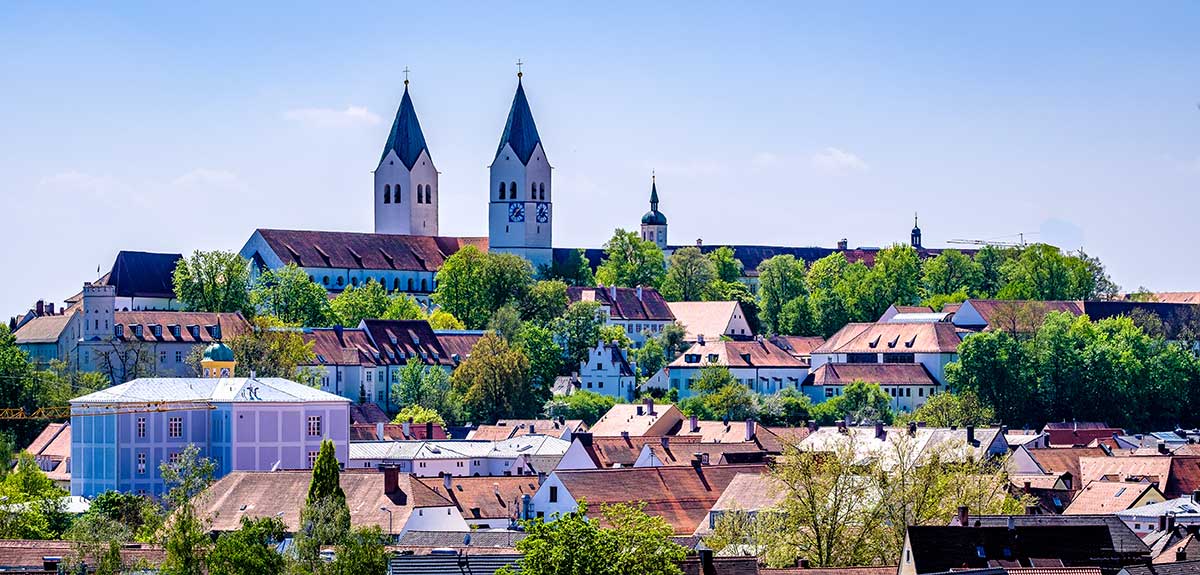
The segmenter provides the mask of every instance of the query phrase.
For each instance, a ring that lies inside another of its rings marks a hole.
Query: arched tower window
[[[401,188],[400,184],[396,184],[394,187],[394,203],[402,203],[402,199]]]
[[[506,186],[504,182],[500,182],[499,187],[499,199],[502,200],[506,199]]]
[[[386,204],[391,203],[391,189],[390,185],[385,184],[384,203]]]
[[[412,292],[414,288],[414,280],[410,277],[407,282],[409,292]]]
[[[517,186],[515,180],[510,183],[510,199],[517,199]]]
[[[539,199],[541,200],[545,200],[545,190],[544,183],[540,184],[539,185]]]
[[[422,203],[422,186],[418,185],[415,189],[416,201],[417,205]]]
[[[426,204],[430,204],[432,203],[431,194],[431,185],[426,185],[425,192],[425,202]]]
[[[531,183],[531,199],[536,200],[537,198],[537,184],[535,183]]]
[[[421,288],[422,292],[428,291],[427,288],[427,279],[422,279],[421,282]]]

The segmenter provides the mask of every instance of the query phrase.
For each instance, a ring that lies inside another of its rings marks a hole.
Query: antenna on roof
[[[524,64],[522,60],[518,59],[516,63],[516,64],[518,68],[518,74],[517,74],[519,81],[523,76],[523,71],[522,69]]]

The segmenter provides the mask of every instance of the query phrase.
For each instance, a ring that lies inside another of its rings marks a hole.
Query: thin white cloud
[[[868,164],[860,157],[850,152],[834,147],[827,147],[811,156],[810,161],[813,166],[823,171],[839,173],[865,171],[869,169]]]
[[[321,108],[301,108],[291,109],[284,112],[284,117],[289,120],[316,126],[343,126],[359,124],[375,125],[382,122],[382,118],[365,107],[350,105],[343,109]]]
[[[42,178],[38,183],[38,187],[48,192],[65,192],[73,194],[82,193],[96,199],[115,199],[123,193],[128,191],[128,186],[110,176],[102,176],[74,171],[67,171]]]

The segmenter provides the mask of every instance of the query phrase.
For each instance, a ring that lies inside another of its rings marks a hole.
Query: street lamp
[[[389,540],[393,539],[392,528],[393,528],[392,519],[393,521],[393,516],[392,512],[389,508],[385,507],[380,507],[380,510],[387,513],[389,517],[389,523],[388,536]]]

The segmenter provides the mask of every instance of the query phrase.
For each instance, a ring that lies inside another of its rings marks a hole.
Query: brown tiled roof
[[[940,385],[937,381],[922,364],[894,364],[838,363],[826,363],[813,370],[805,380],[804,385],[834,386],[847,385],[859,380],[882,385],[911,385],[934,386]]]
[[[35,456],[60,457],[69,457],[71,439],[70,422],[62,423],[49,423],[30,444],[25,451]]]
[[[366,331],[360,329],[314,328],[303,332],[303,338],[307,344],[311,342],[315,365],[375,366],[385,362],[375,360],[374,356],[377,352]]]
[[[1161,562],[1156,561],[1152,564],[1148,565],[1130,565],[1122,571],[1128,575],[1194,575],[1200,572],[1200,559],[1189,559],[1182,561]],[[1190,554],[1186,557],[1193,557]]]
[[[854,323],[848,324],[836,333],[823,345],[812,352],[825,354],[840,353],[955,353],[961,340],[957,333],[954,325],[946,322],[931,322],[929,323]]]
[[[645,513],[661,517],[671,524],[676,534],[691,535],[724,490],[738,473],[763,473],[767,469],[765,465],[715,465],[698,467],[688,466],[558,471],[554,473],[575,500],[585,500],[591,505],[636,501],[646,502]]]
[[[682,355],[671,362],[670,367],[696,367],[714,363],[732,368],[758,367],[791,368],[808,368],[808,362],[801,361],[791,354],[765,339],[752,341],[712,341],[694,344]],[[688,356],[700,355],[699,362],[687,362]],[[715,362],[710,360],[710,355],[717,355]]]
[[[746,441],[747,424],[743,421],[718,421],[696,420],[696,430],[692,429],[690,419],[686,419],[676,435],[688,437],[699,437],[701,442],[722,443],[738,443]],[[755,436],[764,433],[762,426],[755,424],[754,428]]]
[[[213,517],[211,530],[221,532],[238,530],[242,517],[260,518],[280,516],[290,532],[295,532],[300,526],[301,503],[306,499],[312,473],[308,470],[267,472],[234,471],[213,483],[199,500],[199,512]],[[411,474],[399,473],[397,492],[384,493],[384,471],[352,469],[341,472],[340,483],[349,506],[352,526],[378,526],[386,532],[390,527],[393,533],[401,533],[410,515],[417,508],[438,507],[452,507],[452,503],[434,492]],[[389,514],[380,508],[391,509],[391,523],[389,527]]]
[[[114,313],[114,323],[123,326],[123,339],[127,341],[204,344],[230,338],[250,330],[249,324],[240,313],[221,313],[166,311],[118,311]],[[133,329],[136,324],[141,326],[141,337],[137,336]],[[161,326],[160,335],[156,336],[151,326]],[[179,326],[177,338],[170,326]],[[219,335],[216,329],[209,329],[213,326],[219,326]],[[188,326],[197,326],[194,333]]]
[[[998,327],[993,325],[998,313],[1002,314],[1007,309],[1011,309],[1015,306],[1031,304],[1038,306],[1043,313],[1058,312],[1067,312],[1077,316],[1084,313],[1082,302],[1078,301],[1039,301],[1033,302],[1018,300],[996,300],[970,299],[963,303],[969,303],[972,308],[976,310],[986,323],[989,329],[994,329]]]
[[[619,467],[630,467],[636,462],[644,447],[648,447],[663,465],[671,466],[690,465],[694,454],[700,453],[708,456],[708,461],[716,465],[726,453],[760,453],[764,450],[754,442],[718,443],[701,443],[701,436],[632,436],[627,439],[623,437],[594,437],[592,441],[592,453],[597,464],[604,468]],[[663,445],[664,439],[668,445]]]
[[[667,304],[675,318],[686,329],[688,341],[695,341],[700,335],[711,341],[717,340],[725,333],[735,313],[741,314],[739,303],[735,301],[687,301],[685,302],[671,302]]]
[[[1149,491],[1157,491],[1156,487],[1149,483],[1136,483],[1113,481],[1091,481],[1079,492],[1064,511],[1064,515],[1097,514],[1112,514],[1129,509]]]
[[[1009,475],[1010,484],[1019,489],[1023,489],[1025,483],[1029,483],[1031,489],[1055,489],[1056,487],[1063,478],[1063,473],[1038,474],[1013,474]]]
[[[698,555],[688,555],[679,565],[684,575],[755,575],[760,572],[757,563],[757,557],[713,557],[712,571],[706,571]]]
[[[933,313],[932,307],[924,306],[914,306],[896,305],[895,308],[898,313]]]
[[[364,424],[389,423],[392,419],[377,405],[373,403],[365,403],[361,404],[350,404],[350,420],[352,424]]]
[[[1076,447],[1087,446],[1096,440],[1111,439],[1114,434],[1124,435],[1124,430],[1117,428],[1099,428],[1089,429],[1081,428],[1077,430],[1071,429],[1051,429],[1047,427],[1045,431],[1050,447]]]
[[[1139,456],[1135,457],[1080,457],[1079,462],[1081,474],[1079,484],[1087,485],[1094,481],[1138,481],[1143,480],[1155,484],[1161,491],[1166,492],[1172,465],[1170,456]]]
[[[1066,472],[1070,473],[1073,479],[1073,488],[1077,489],[1086,484],[1086,480],[1081,479],[1080,466],[1080,459],[1087,457],[1103,457],[1107,455],[1103,448],[1096,447],[1092,448],[1040,448],[1027,450],[1036,463],[1047,473],[1055,473]]]
[[[468,358],[475,346],[484,335],[483,331],[435,330],[435,334],[444,351],[452,357],[457,354],[462,359]]]
[[[43,557],[59,557],[64,559],[62,566],[66,567],[66,562],[77,556],[78,549],[75,542],[62,540],[37,540],[5,539],[0,541],[0,571],[15,571],[39,573],[44,565]],[[159,565],[166,555],[161,547],[135,543],[121,545],[120,553],[123,560],[129,565],[143,560],[151,565]],[[94,564],[91,559],[88,564]]]
[[[684,419],[678,408],[672,404],[655,404],[653,416],[645,410],[644,405],[640,404],[616,404],[594,424],[590,426],[590,431],[595,436],[621,436],[623,431],[635,436],[647,434],[656,425],[675,427],[679,425]],[[643,409],[642,415],[638,414],[639,407]]]
[[[35,317],[23,325],[13,334],[17,344],[54,343],[58,341],[75,312],[53,315],[46,315]]]
[[[596,301],[609,308],[610,318],[623,321],[638,320],[661,321],[673,321],[675,318],[669,307],[657,290],[647,287],[641,288],[642,297],[638,298],[638,288],[611,287],[605,286],[596,287],[570,286],[567,293],[570,302],[587,301]]]
[[[403,424],[383,424],[384,440],[398,441],[436,439],[447,439],[447,435],[444,427],[437,424],[432,425],[432,437],[428,432],[430,427],[426,424],[412,424],[407,435],[403,431]],[[381,440],[378,436],[378,429],[377,424],[351,424],[349,441],[376,441]]]
[[[861,567],[834,567],[784,568],[778,569],[760,568],[759,573],[763,575],[896,575],[898,566],[863,566]]]
[[[566,420],[560,423],[556,418],[551,420],[541,419],[503,419],[492,425],[481,425],[469,435],[471,440],[479,440],[498,441],[520,436],[535,434],[568,437],[570,433],[582,430],[586,427],[581,420]]]
[[[1170,475],[1164,493],[1167,498],[1174,498],[1191,494],[1200,489],[1200,457],[1178,455],[1171,458]]]
[[[483,237],[442,237],[341,232],[258,229],[257,231],[271,248],[286,264],[293,263],[301,267],[416,271],[437,272],[448,257],[467,245],[474,245],[482,251],[488,251],[488,239]]]
[[[787,445],[798,445],[813,431],[805,426],[798,427],[764,426],[759,426],[757,436],[760,443],[769,453],[782,453]]]
[[[736,475],[723,492],[717,502],[713,505],[712,510],[732,510],[759,511],[776,507],[785,499],[786,493],[782,484],[768,474],[754,473]]]
[[[426,320],[396,320],[368,319],[361,322],[380,353],[379,364],[384,365],[405,365],[410,358],[417,358],[427,365],[457,366],[454,354],[458,354],[457,361],[462,362],[466,357],[460,348],[448,349]],[[462,340],[452,338],[456,345],[460,347]]]
[[[421,482],[438,495],[452,502],[458,509],[466,520],[501,519],[517,519],[522,496],[528,494],[531,498],[539,487],[537,476],[497,476],[495,477],[451,477],[451,489],[447,491],[444,484],[444,478],[421,478]],[[493,529],[505,525],[491,525]]]
[[[794,356],[802,356],[807,357],[811,355],[812,351],[818,348],[826,342],[825,338],[817,336],[791,336],[775,335],[770,338],[771,342]]]

